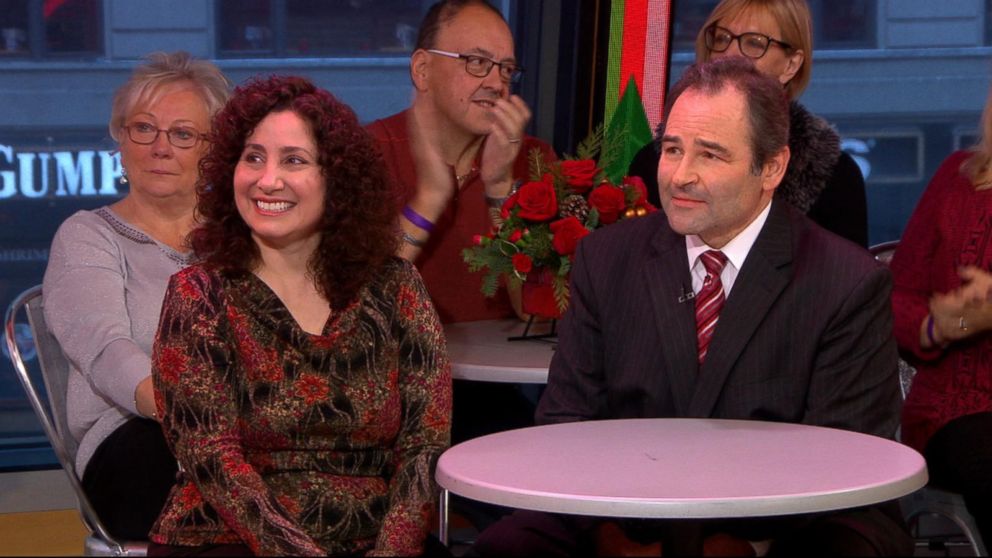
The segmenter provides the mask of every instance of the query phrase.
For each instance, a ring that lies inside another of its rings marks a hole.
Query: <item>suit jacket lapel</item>
[[[693,292],[687,261],[684,237],[675,233],[668,226],[667,219],[654,235],[643,269],[645,283],[649,293],[656,325],[660,336],[658,343],[662,360],[657,365],[661,373],[666,375],[678,416],[683,416],[689,405],[697,375],[694,300],[684,298],[684,294]]]
[[[688,408],[688,417],[706,417],[710,416],[727,378],[739,356],[746,348],[749,341],[771,307],[790,281],[792,256],[792,232],[788,208],[784,202],[773,202],[768,218],[750,251],[734,283],[733,288],[721,313]]]

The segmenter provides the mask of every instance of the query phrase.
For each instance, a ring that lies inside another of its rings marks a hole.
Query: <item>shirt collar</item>
[[[770,212],[771,204],[770,201],[752,222],[719,250],[727,257],[729,264],[733,265],[736,270],[740,270],[744,262],[766,221]],[[703,252],[714,249],[706,244],[698,235],[687,235],[685,238],[689,268],[692,269]]]

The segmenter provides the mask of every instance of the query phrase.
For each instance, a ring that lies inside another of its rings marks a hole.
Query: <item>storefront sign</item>
[[[122,171],[118,152],[105,150],[57,151],[47,152],[17,151],[12,146],[0,144],[0,199],[65,198],[102,196],[115,197],[119,195],[117,186]]]

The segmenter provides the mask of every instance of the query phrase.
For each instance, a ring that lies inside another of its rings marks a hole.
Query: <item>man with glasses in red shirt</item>
[[[554,157],[550,146],[524,133],[532,114],[524,101],[510,90],[524,70],[516,62],[512,32],[500,12],[484,0],[444,0],[431,6],[421,25],[409,68],[415,92],[411,108],[403,112],[374,122],[367,128],[378,141],[400,190],[399,223],[402,239],[400,255],[416,262],[443,323],[511,317],[515,312],[505,291],[490,299],[480,295],[481,274],[470,273],[460,254],[471,245],[473,236],[487,233],[498,218],[499,209],[517,181],[528,179],[528,153],[538,147],[546,156]]]
[[[415,92],[410,109],[374,122],[367,127],[378,142],[399,191],[398,222],[402,239],[398,254],[416,263],[443,323],[514,317],[519,314],[519,291],[514,305],[505,288],[489,299],[480,294],[482,273],[470,273],[461,255],[476,235],[485,235],[499,220],[499,209],[516,184],[529,179],[528,154],[536,148],[551,160],[555,155],[549,145],[523,132],[532,115],[524,100],[510,91],[523,70],[516,62],[512,33],[501,12],[483,0],[443,0],[431,6],[421,25],[409,68]],[[489,433],[533,425],[534,406],[515,384],[459,381],[454,384],[452,438],[455,443]],[[482,506],[472,506],[473,522],[481,529],[493,514],[479,515]]]

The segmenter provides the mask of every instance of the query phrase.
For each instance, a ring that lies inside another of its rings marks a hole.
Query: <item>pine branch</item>
[[[490,269],[482,278],[481,291],[486,297],[494,297],[499,286],[499,279],[501,274]]]
[[[553,285],[554,295],[559,311],[564,312],[567,307],[569,299],[569,295],[568,282],[567,278],[560,275],[553,276]]]
[[[604,170],[609,169],[615,165],[622,158],[626,141],[625,136],[629,131],[627,125],[623,124],[619,130],[615,130],[610,135],[604,135],[602,152],[599,161],[599,167]],[[609,176],[609,171],[605,173]]]
[[[544,174],[548,172],[546,159],[540,148],[535,147],[530,150],[528,154],[528,165],[531,181],[539,181]]]
[[[580,142],[577,148],[575,158],[578,159],[587,159],[596,160],[596,158],[601,152],[605,135],[605,129],[601,122],[594,129],[589,136]],[[598,166],[602,167],[602,163]]]
[[[599,226],[599,211],[595,207],[591,207],[584,224],[585,227],[590,230],[596,230]]]

